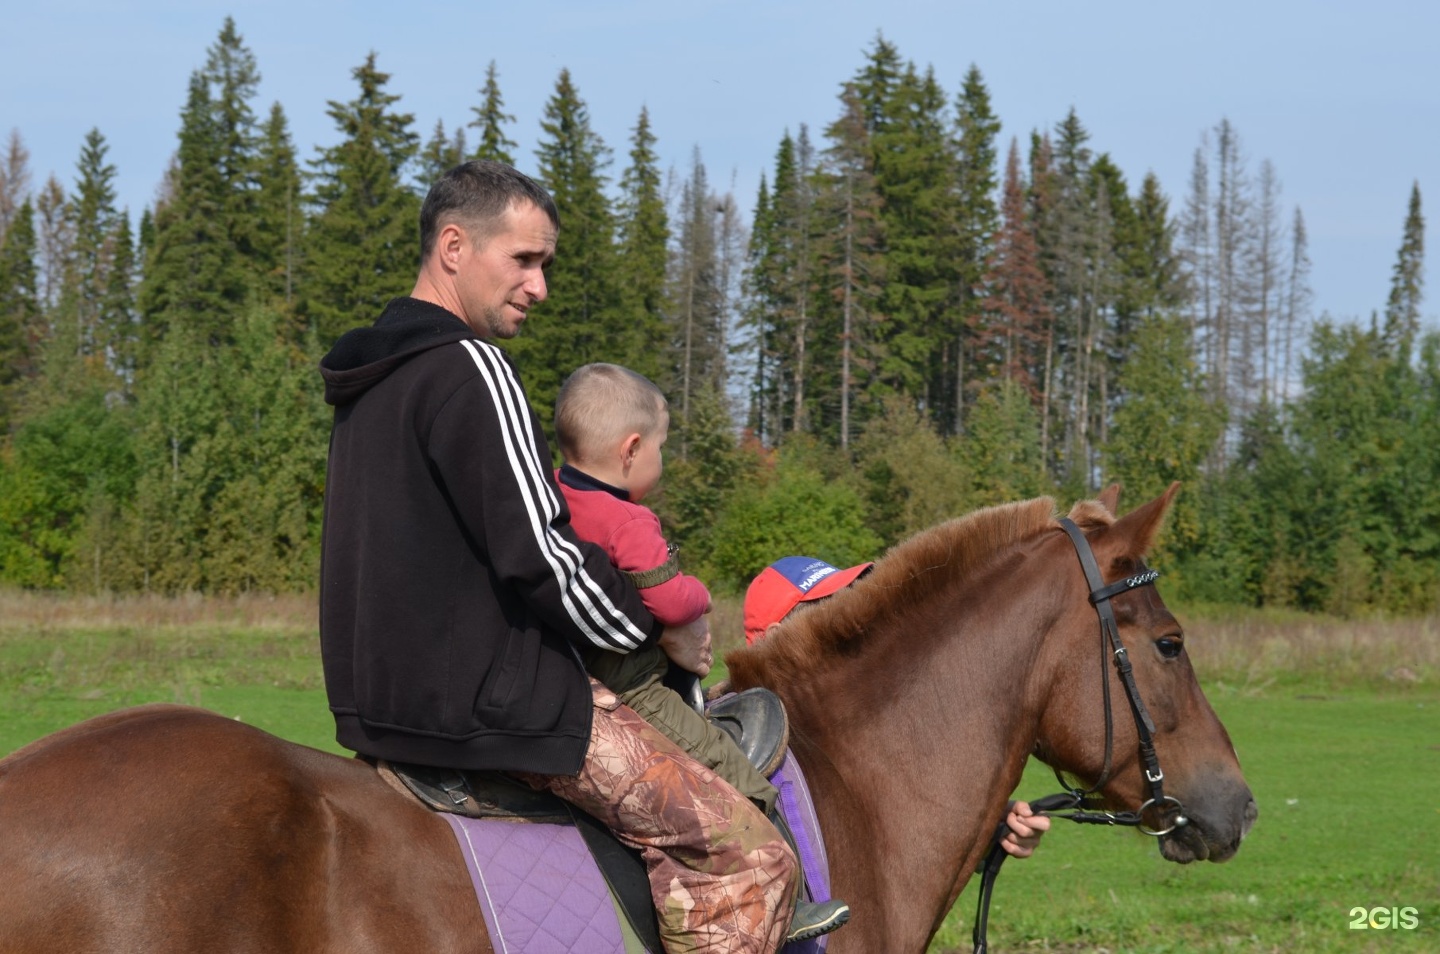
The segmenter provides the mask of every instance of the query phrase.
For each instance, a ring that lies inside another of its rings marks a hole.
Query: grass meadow
[[[1440,952],[1440,620],[1345,620],[1196,608],[1179,614],[1188,624],[1187,644],[1209,698],[1232,735],[1260,809],[1259,821],[1238,855],[1228,863],[1179,866],[1162,861],[1150,840],[1133,832],[1057,822],[1034,859],[1008,863],[997,883],[989,939],[993,952]],[[0,591],[0,754],[89,716],[144,701],[169,701],[200,705],[318,748],[336,751],[320,675],[313,601],[305,598],[75,600]],[[931,951],[969,951],[975,885],[969,887],[946,920]],[[1049,770],[1033,764],[1017,794],[1030,798],[1056,790]],[[739,605],[732,601],[718,604],[713,628],[728,635],[741,632]],[[1376,908],[1414,908],[1415,927],[1386,927]]]

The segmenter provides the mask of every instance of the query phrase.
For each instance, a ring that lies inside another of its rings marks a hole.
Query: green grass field
[[[990,935],[992,952],[1440,952],[1440,693],[1435,622],[1393,624],[1247,618],[1190,626],[1192,647],[1210,699],[1231,733],[1260,807],[1260,819],[1239,854],[1225,865],[1164,863],[1151,841],[1135,833],[1059,822],[1033,859],[1007,863],[996,888]],[[201,705],[299,742],[336,751],[319,672],[313,610],[307,603],[140,602],[128,604],[76,604],[0,594],[0,754],[93,714],[152,700]],[[968,952],[974,885],[962,895],[931,950]],[[1355,908],[1416,908],[1417,927],[1354,929]],[[1031,798],[1056,790],[1049,770],[1033,765],[1017,794]],[[716,631],[738,630],[734,606],[718,612]]]

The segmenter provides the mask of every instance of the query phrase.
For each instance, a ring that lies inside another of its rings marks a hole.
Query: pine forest
[[[84,136],[70,180],[33,181],[22,129],[0,146],[0,586],[82,593],[304,593],[316,587],[329,417],[316,364],[335,339],[414,287],[419,203],[433,177],[465,159],[501,159],[536,177],[555,197],[563,226],[549,294],[508,348],[547,427],[561,381],[583,362],[614,361],[651,376],[669,396],[672,418],[664,481],[654,503],[688,570],[730,593],[779,556],[810,553],[842,566],[873,558],[913,532],[981,506],[1051,494],[1062,508],[1117,481],[1131,506],[1184,482],[1155,563],[1166,572],[1167,592],[1194,603],[1284,607],[1341,614],[1424,614],[1440,609],[1440,334],[1423,324],[1424,222],[1419,183],[1395,210],[1397,252],[1390,282],[1367,319],[1332,320],[1311,292],[1305,215],[1283,202],[1280,169],[1246,158],[1241,132],[1222,117],[1197,140],[1188,183],[1126,176],[1073,110],[1046,128],[1004,137],[983,74],[973,65],[955,90],[879,35],[838,87],[832,114],[781,132],[755,196],[718,188],[695,149],[680,167],[662,167],[661,131],[639,107],[626,144],[601,141],[575,79],[563,68],[544,107],[534,154],[520,156],[494,62],[448,125],[419,130],[374,52],[352,68],[352,99],[328,103],[337,143],[319,149],[294,143],[282,105],[256,102],[261,67],[229,19],[189,80],[172,159],[153,207],[119,209],[103,131]]]

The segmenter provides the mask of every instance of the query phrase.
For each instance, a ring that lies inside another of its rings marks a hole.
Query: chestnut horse
[[[1107,757],[1101,679],[1115,681],[1113,763],[1100,795],[1113,807],[1135,809],[1144,799],[1133,728],[1115,677],[1101,660],[1096,618],[1077,556],[1046,498],[982,511],[926,531],[891,552],[855,586],[798,613],[769,641],[729,655],[734,686],[767,685],[783,696],[792,720],[792,746],[808,777],[827,843],[835,892],[850,901],[855,917],[829,941],[832,954],[860,951],[922,952],[978,863],[1030,753],[1088,783],[1098,780]],[[155,704],[102,716],[42,739],[0,762],[0,952],[295,952],[492,951],[455,839],[444,821],[392,791],[366,764],[295,745],[212,713]],[[1230,741],[1196,684],[1177,623],[1150,586],[1114,598],[1171,793],[1180,799],[1191,822],[1160,839],[1161,854],[1173,861],[1223,860],[1234,853],[1256,813]],[[1117,520],[1098,502],[1080,503],[1071,515],[1086,533],[1107,581],[1135,572],[1175,491]]]

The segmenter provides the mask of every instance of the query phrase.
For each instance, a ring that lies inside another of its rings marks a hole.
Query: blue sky
[[[677,0],[380,3],[375,0],[215,3],[210,0],[50,0],[10,6],[0,38],[0,136],[18,128],[28,148],[36,186],[52,171],[69,187],[83,136],[97,126],[109,141],[121,202],[136,215],[150,201],[173,150],[188,77],[201,64],[226,15],[233,15],[263,74],[256,112],[281,101],[303,156],[336,138],[325,103],[354,97],[350,71],[372,50],[421,132],[468,121],[489,60],[496,60],[522,168],[531,169],[540,114],[561,67],[569,67],[598,132],[616,153],[615,176],[623,168],[628,136],[642,105],[648,107],[664,164],[684,171],[698,146],[714,186],[733,189],[746,209],[783,133],[807,123],[815,137],[837,113],[839,85],[858,69],[878,30],[953,93],[971,62],[980,66],[1002,124],[1002,144],[1054,126],[1074,106],[1096,150],[1110,152],[1133,186],[1151,170],[1179,209],[1200,135],[1226,116],[1238,131],[1253,172],[1268,158],[1279,173],[1286,216],[1298,204],[1309,226],[1316,308],[1342,318],[1363,317],[1384,304],[1412,182],[1419,182],[1432,223],[1440,206],[1440,4],[1418,0],[1358,2],[1065,3],[1045,0],[1022,4],[949,0],[712,2]],[[1425,312],[1432,328],[1440,311],[1440,280],[1434,267]]]

